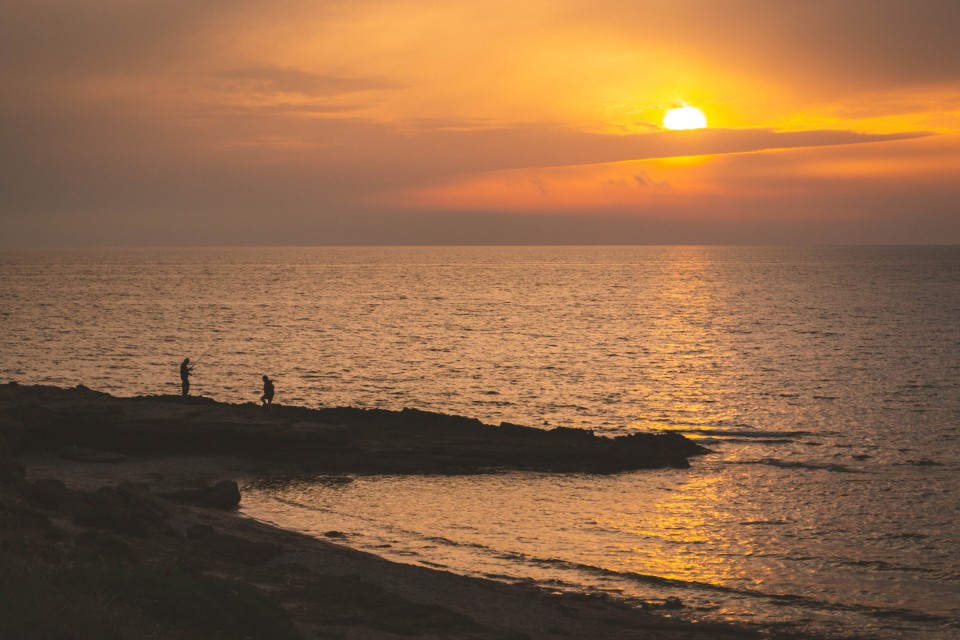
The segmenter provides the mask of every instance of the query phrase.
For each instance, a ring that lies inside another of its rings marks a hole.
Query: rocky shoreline
[[[688,457],[706,451],[680,436],[605,438],[574,430],[541,431],[513,425],[489,426],[474,420],[416,411],[317,410],[227,405],[200,398],[119,398],[84,389],[5,385],[0,388],[0,564],[5,586],[0,597],[0,636],[23,638],[341,638],[484,638],[511,639],[582,638],[694,640],[759,637],[803,637],[770,629],[701,624],[669,617],[678,601],[631,606],[599,598],[549,594],[535,588],[505,584],[392,562],[329,542],[278,529],[242,516],[233,509],[242,498],[236,484],[268,475],[307,473],[474,473],[510,469],[607,473],[631,469],[686,466]]]
[[[589,431],[559,427],[550,431],[506,423],[494,427],[474,419],[409,409],[399,411],[347,408],[312,409],[274,405],[268,410],[253,404],[231,405],[200,397],[156,396],[121,398],[79,387],[72,389],[35,386],[6,385],[0,388],[0,400],[9,419],[22,425],[17,448],[26,453],[59,452],[71,447],[123,455],[231,455],[322,473],[386,474],[475,473],[497,470],[609,473],[640,469],[689,466],[688,458],[708,451],[679,434],[633,434],[614,438],[598,436]]]

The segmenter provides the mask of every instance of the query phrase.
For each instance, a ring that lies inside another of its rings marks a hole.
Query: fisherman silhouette
[[[190,360],[187,356],[180,365],[180,374],[182,385],[182,396],[187,397],[189,394],[189,390],[190,386],[189,377],[192,371],[192,367],[189,366]]]
[[[261,400],[263,406],[271,406],[274,395],[274,383],[265,375],[262,376],[263,382],[263,393]]]

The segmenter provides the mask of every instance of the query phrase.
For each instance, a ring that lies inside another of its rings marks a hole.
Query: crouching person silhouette
[[[273,382],[265,375],[262,376],[263,384],[263,394],[261,397],[262,406],[269,408],[272,403],[275,391]]]

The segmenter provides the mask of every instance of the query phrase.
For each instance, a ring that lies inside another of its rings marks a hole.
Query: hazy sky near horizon
[[[956,0],[532,0],[457,0],[443,4],[421,0],[0,0],[0,246],[311,244],[816,243],[960,243],[960,65],[956,37],[960,6]],[[664,112],[687,103],[703,110],[710,126],[696,131],[668,131],[661,126]]]

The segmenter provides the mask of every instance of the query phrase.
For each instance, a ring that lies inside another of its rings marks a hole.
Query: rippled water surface
[[[650,600],[679,596],[697,616],[787,623],[832,633],[890,638],[954,638],[960,635],[960,455],[960,248],[777,248],[627,247],[619,248],[336,248],[0,253],[0,375],[22,381],[87,386],[121,395],[179,392],[177,368],[182,357],[201,358],[193,391],[227,401],[257,400],[262,373],[276,379],[278,402],[313,406],[414,407],[536,426],[577,426],[612,433],[657,429],[682,430],[715,450],[688,469],[599,476],[512,473],[450,478],[375,477],[258,484],[245,493],[245,510],[253,516],[317,534],[342,530],[350,544],[397,559],[466,573]]]

